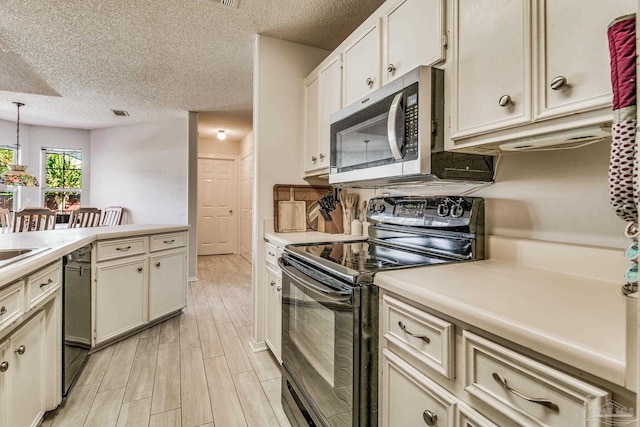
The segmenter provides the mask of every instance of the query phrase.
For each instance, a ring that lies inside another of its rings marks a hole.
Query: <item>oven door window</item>
[[[338,420],[351,420],[353,409],[353,345],[354,311],[350,295],[341,297],[329,296],[308,287],[284,272],[283,277],[283,362],[300,388],[315,412],[331,424]],[[306,280],[317,283],[312,278]]]

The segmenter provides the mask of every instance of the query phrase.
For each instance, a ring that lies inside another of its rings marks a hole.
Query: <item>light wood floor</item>
[[[269,351],[253,353],[249,346],[251,318],[251,265],[239,256],[226,255],[199,257],[198,264],[199,281],[189,283],[187,307],[181,315],[93,354],[63,407],[53,420],[47,420],[41,425],[49,426],[180,426],[184,427],[209,426],[223,427],[228,426],[290,426],[280,404],[280,367]]]

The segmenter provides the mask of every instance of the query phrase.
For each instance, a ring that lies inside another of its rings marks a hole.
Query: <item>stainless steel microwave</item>
[[[444,76],[442,70],[431,67],[421,66],[387,84],[360,100],[331,115],[330,167],[329,184],[367,184],[375,186],[411,181],[492,181],[493,161],[492,156],[444,152]]]

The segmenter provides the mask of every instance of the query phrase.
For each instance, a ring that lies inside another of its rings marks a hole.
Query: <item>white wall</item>
[[[254,147],[254,133],[252,129],[240,142],[240,152],[241,156],[243,156],[250,152],[252,152]]]
[[[222,141],[217,139],[212,139],[198,138],[198,154],[216,154],[233,155],[237,156],[241,154],[241,145],[240,141],[232,141],[226,140]]]
[[[188,172],[189,132],[187,112],[183,118],[160,122],[101,129],[91,131],[91,150],[92,154],[90,167],[92,191],[91,198],[91,206],[121,205],[127,210],[123,223],[154,224],[188,224]]]
[[[302,153],[304,101],[303,79],[327,56],[327,51],[264,36],[257,34],[254,49],[254,104],[253,108],[254,154],[254,174],[253,258],[253,296],[254,300],[252,341],[255,346],[264,346],[264,315],[263,274],[264,256],[263,226],[264,220],[273,218],[273,188],[274,184],[303,183]]]

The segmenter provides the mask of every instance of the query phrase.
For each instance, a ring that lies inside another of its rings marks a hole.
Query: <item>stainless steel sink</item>
[[[51,248],[23,248],[21,249],[0,249],[0,268],[12,263],[20,261],[24,259],[41,253]]]

